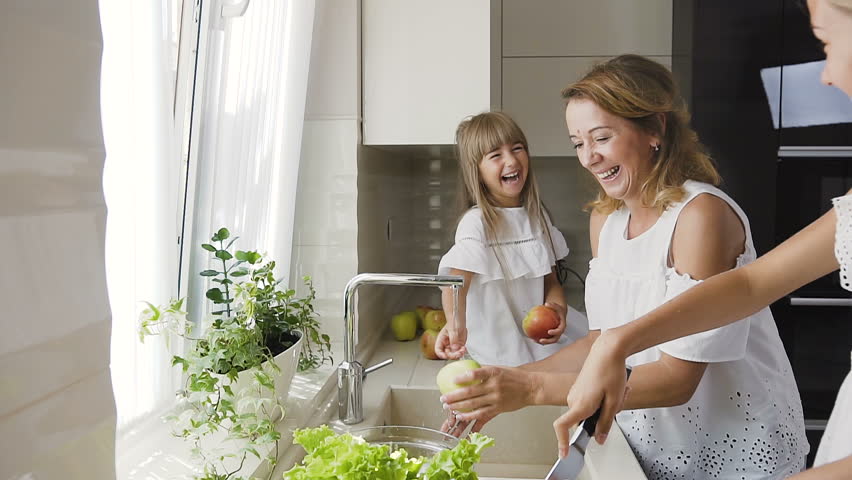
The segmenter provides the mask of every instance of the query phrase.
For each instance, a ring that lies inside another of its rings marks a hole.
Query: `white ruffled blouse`
[[[747,318],[724,327],[674,340],[628,357],[628,364],[634,366],[657,361],[663,353],[684,360],[709,364],[691,400],[676,407],[642,409],[620,412],[617,419],[631,447],[649,479],[708,479],[780,479],[802,470],[808,449],[801,404],[792,371],[770,311],[766,308]],[[678,216],[685,205],[699,194],[711,194],[725,200],[739,216],[746,230],[746,250],[737,260],[738,267],[751,262],[756,258],[747,217],[732,199],[711,185],[690,181],[684,184],[687,195],[683,201],[668,208],[649,230],[632,239],[625,238],[630,213],[625,207],[608,215],[599,237],[598,256],[591,261],[586,283],[586,303],[590,329],[606,330],[632,321],[700,282],[669,267],[669,251]]]
[[[521,323],[530,308],[544,303],[544,277],[550,273],[557,260],[567,256],[569,250],[562,234],[547,219],[550,232],[550,242],[537,224],[532,226],[527,210],[523,207],[496,209],[503,219],[496,245],[488,243],[480,209],[474,207],[463,216],[458,225],[453,247],[441,258],[438,274],[448,274],[451,268],[474,273],[466,298],[466,319],[468,332],[467,349],[471,356],[482,364],[509,366],[516,366],[542,359],[554,353],[566,344],[586,334],[586,319],[581,313],[569,307],[566,332],[557,343],[544,346],[523,335]],[[507,277],[505,277],[494,248],[500,249]]]
[[[816,466],[842,459],[852,454],[852,370],[842,384],[828,423],[820,442],[814,464]],[[852,194],[833,199],[834,206],[837,219],[835,241],[835,254],[840,266],[840,280],[844,289],[852,292],[852,234]],[[852,361],[852,352],[849,359]]]

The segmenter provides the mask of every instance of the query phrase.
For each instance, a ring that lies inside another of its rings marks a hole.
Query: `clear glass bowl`
[[[366,441],[373,444],[389,445],[392,450],[403,449],[412,457],[424,456],[429,457],[440,451],[454,448],[460,442],[457,438],[445,433],[430,428],[409,426],[377,426],[353,430],[349,433],[362,437]]]

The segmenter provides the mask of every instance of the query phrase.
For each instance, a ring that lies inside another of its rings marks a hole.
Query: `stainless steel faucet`
[[[349,425],[363,422],[363,381],[366,374],[376,369],[391,363],[391,358],[365,370],[359,362],[355,360],[354,345],[356,322],[356,314],[354,302],[354,296],[359,286],[366,284],[381,285],[428,286],[448,286],[453,288],[454,302],[457,306],[458,289],[463,285],[463,277],[452,275],[438,275],[391,273],[361,273],[352,278],[345,287],[344,294],[344,360],[338,367],[338,395],[339,417],[343,423]]]

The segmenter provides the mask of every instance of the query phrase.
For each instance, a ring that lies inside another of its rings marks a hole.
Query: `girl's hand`
[[[539,340],[539,343],[544,345],[556,343],[560,338],[566,328],[567,307],[555,302],[546,302],[545,306],[556,311],[560,320],[559,326],[548,331],[549,337],[543,338]]]
[[[445,405],[445,409],[461,412],[456,415],[463,423],[476,419],[473,431],[478,431],[486,423],[500,413],[516,410],[534,403],[534,396],[537,389],[535,383],[534,377],[531,373],[517,368],[488,366],[461,374],[455,379],[456,383],[466,383],[479,379],[481,383],[458,389],[442,396],[441,400]]]
[[[625,362],[626,356],[621,350],[609,331],[602,333],[593,345],[580,373],[571,388],[567,397],[568,411],[553,423],[558,441],[560,457],[567,455],[569,439],[569,428],[592,415],[600,406],[601,410],[595,432],[595,438],[599,444],[603,444],[610,429],[614,417],[621,409],[627,394]]]
[[[439,358],[447,360],[456,360],[462,358],[466,352],[467,329],[463,328],[459,329],[455,328],[450,328],[450,324],[446,324],[440,331],[436,340],[435,347],[435,352]]]

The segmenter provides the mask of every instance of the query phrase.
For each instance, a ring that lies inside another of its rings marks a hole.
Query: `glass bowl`
[[[454,448],[460,442],[456,437],[427,427],[403,426],[375,426],[351,430],[350,433],[361,437],[370,444],[389,445],[392,450],[403,449],[407,452],[410,458],[422,456],[429,457],[440,451]]]

